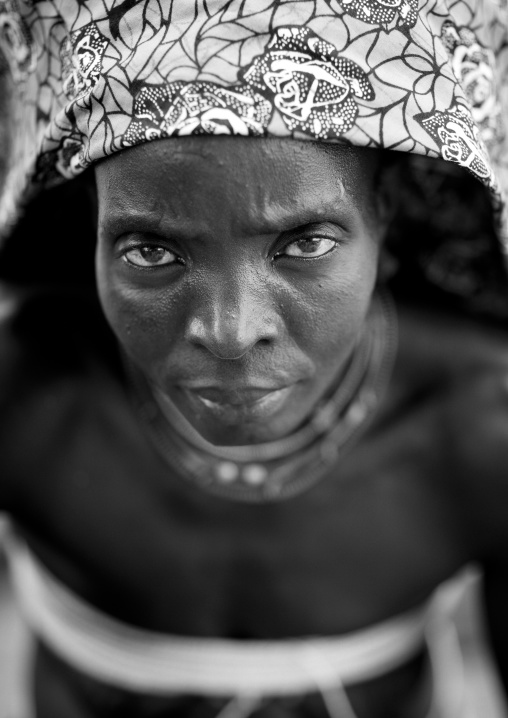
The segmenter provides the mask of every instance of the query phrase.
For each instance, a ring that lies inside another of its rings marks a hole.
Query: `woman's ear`
[[[400,189],[401,179],[400,166],[399,161],[390,159],[390,161],[382,161],[378,170],[375,185],[375,196],[377,219],[380,225],[383,229],[383,236],[396,215],[400,200]]]

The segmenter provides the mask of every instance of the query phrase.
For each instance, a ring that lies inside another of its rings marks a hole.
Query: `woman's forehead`
[[[156,222],[168,213],[180,221],[188,217],[202,217],[205,222],[208,211],[237,214],[252,225],[252,221],[280,222],[286,214],[291,221],[316,221],[322,212],[323,217],[340,204],[362,204],[370,194],[373,174],[378,161],[376,152],[342,146],[326,147],[315,143],[268,139],[260,140],[232,138],[189,137],[150,143],[122,152],[102,163],[96,169],[102,220],[113,221],[116,214],[147,217]]]

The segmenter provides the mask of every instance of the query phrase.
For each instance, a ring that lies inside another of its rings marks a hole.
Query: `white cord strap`
[[[160,634],[139,629],[120,622],[88,605],[53,578],[21,543],[11,541],[9,552],[14,585],[27,621],[36,633],[59,655],[70,664],[89,675],[113,685],[143,692],[159,694],[185,692],[216,696],[235,695],[296,695],[318,689],[332,688],[338,684],[360,682],[384,673],[405,662],[422,644],[426,620],[426,609],[420,609],[367,629],[339,637],[273,641],[240,641],[193,638]]]
[[[120,622],[87,604],[53,577],[18,539],[10,538],[9,553],[14,586],[27,621],[37,635],[65,661],[92,677],[116,686],[151,694],[192,693],[211,696],[245,695],[272,696],[297,695],[306,692],[359,682],[381,675],[402,664],[422,646],[427,618],[427,606],[366,629],[337,637],[323,637],[270,641],[242,641],[194,638],[150,632]]]

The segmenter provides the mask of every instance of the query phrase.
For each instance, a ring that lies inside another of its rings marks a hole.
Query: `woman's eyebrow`
[[[159,209],[143,209],[115,207],[110,210],[109,206],[102,216],[99,217],[99,231],[106,229],[109,232],[119,233],[123,231],[151,231],[155,232],[164,223],[165,213]]]
[[[243,233],[255,235],[273,234],[297,229],[320,222],[336,222],[340,224],[349,214],[341,198],[327,199],[321,198],[317,204],[286,207],[282,205],[266,205],[261,208],[255,207],[245,213],[238,222],[238,229]],[[203,237],[209,234],[209,226],[203,217],[186,218],[172,213],[169,208],[165,211],[160,208],[144,209],[114,207],[107,210],[99,220],[99,232],[119,234],[123,232],[171,233],[176,234],[183,239]]]
[[[322,222],[335,222],[340,224],[346,218],[349,213],[340,199],[330,200],[331,201],[322,200],[318,205],[293,207],[286,211],[281,207],[277,210],[266,209],[258,219],[257,228],[260,234],[268,234],[277,231],[287,231],[305,227],[305,226]]]
[[[120,212],[112,211],[105,216],[99,224],[99,231],[106,231],[108,234],[118,236],[124,233],[143,233],[161,236],[168,235],[185,241],[205,238],[210,232],[208,223],[202,217],[193,217],[189,219],[169,213],[153,212],[148,211]]]

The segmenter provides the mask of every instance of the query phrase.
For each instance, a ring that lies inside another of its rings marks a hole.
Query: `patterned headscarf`
[[[508,189],[508,10],[503,0],[0,0],[0,46],[10,78],[3,91],[9,152],[0,207],[0,228],[8,226],[28,188],[74,177],[97,160],[128,147],[159,138],[201,134],[286,137],[323,141],[336,141],[441,158],[466,169],[490,189],[501,242],[506,241],[506,219],[502,203],[503,183]]]

